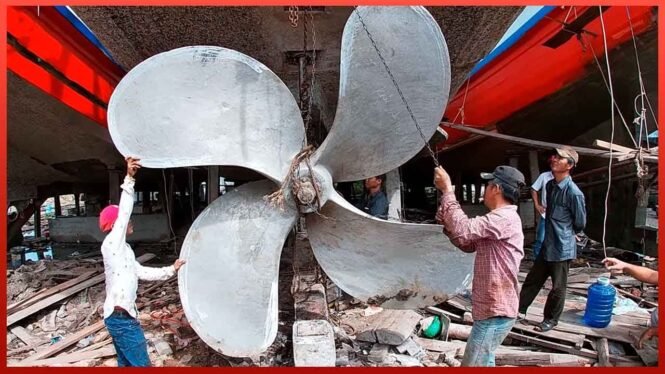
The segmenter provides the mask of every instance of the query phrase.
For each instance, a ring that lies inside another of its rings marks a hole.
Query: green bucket
[[[436,337],[441,333],[442,327],[441,320],[440,322],[439,316],[435,315],[433,320],[432,322],[428,327],[424,328],[422,332],[425,337],[432,338]]]

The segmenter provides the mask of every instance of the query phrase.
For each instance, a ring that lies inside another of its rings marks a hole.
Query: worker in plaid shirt
[[[493,173],[480,173],[483,179],[488,180],[483,197],[484,205],[490,210],[488,214],[470,219],[464,212],[456,200],[450,177],[442,167],[436,167],[434,175],[435,187],[443,193],[440,206],[436,216],[438,221],[444,225],[444,232],[458,248],[465,252],[476,252],[472,290],[472,306],[473,326],[465,350],[462,366],[495,366],[494,352],[503,341],[514,325],[518,312],[520,286],[518,280],[519,265],[524,255],[523,245],[524,239],[521,220],[517,212],[517,205],[520,188],[525,185],[523,174],[513,167],[501,165],[497,167]]]

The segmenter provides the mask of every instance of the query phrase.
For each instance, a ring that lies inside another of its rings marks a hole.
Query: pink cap
[[[110,232],[118,216],[119,209],[118,205],[109,205],[102,210],[99,217],[99,227],[101,231],[106,232]]]

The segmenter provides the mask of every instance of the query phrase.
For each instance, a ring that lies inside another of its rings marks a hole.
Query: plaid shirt
[[[520,286],[518,280],[519,265],[524,255],[523,245],[524,239],[521,220],[517,212],[517,206],[511,205],[496,209],[485,215],[470,219],[465,214],[456,200],[454,193],[448,192],[443,195],[440,208],[443,214],[444,233],[449,236],[453,244],[466,252],[476,252],[472,290],[472,315],[474,320],[482,320],[499,316],[515,318],[518,312]]]

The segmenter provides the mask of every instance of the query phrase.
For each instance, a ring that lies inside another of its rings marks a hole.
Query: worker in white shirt
[[[130,218],[134,203],[134,177],[137,171],[141,166],[138,159],[127,157],[127,174],[121,187],[122,191],[119,205],[109,205],[100,213],[99,224],[101,230],[108,233],[102,244],[102,252],[104,264],[106,291],[106,298],[104,304],[104,322],[111,337],[116,350],[118,366],[150,366],[146,340],[142,329],[137,319],[138,313],[135,303],[139,279],[148,281],[165,280],[175,275],[185,261],[178,258],[172,266],[157,268],[144,267],[137,262],[133,250],[126,242],[126,236],[133,234],[133,226]]]
[[[538,256],[544,240],[545,234],[545,215],[547,203],[547,198],[545,190],[545,185],[551,180],[555,178],[551,170],[548,170],[540,174],[531,187],[531,194],[535,208],[541,216],[538,223],[536,231],[536,239],[533,245],[533,251],[534,261]],[[551,155],[548,159],[548,165],[551,169],[552,161],[554,160],[554,155]],[[539,200],[538,196],[539,191],[541,196]]]

